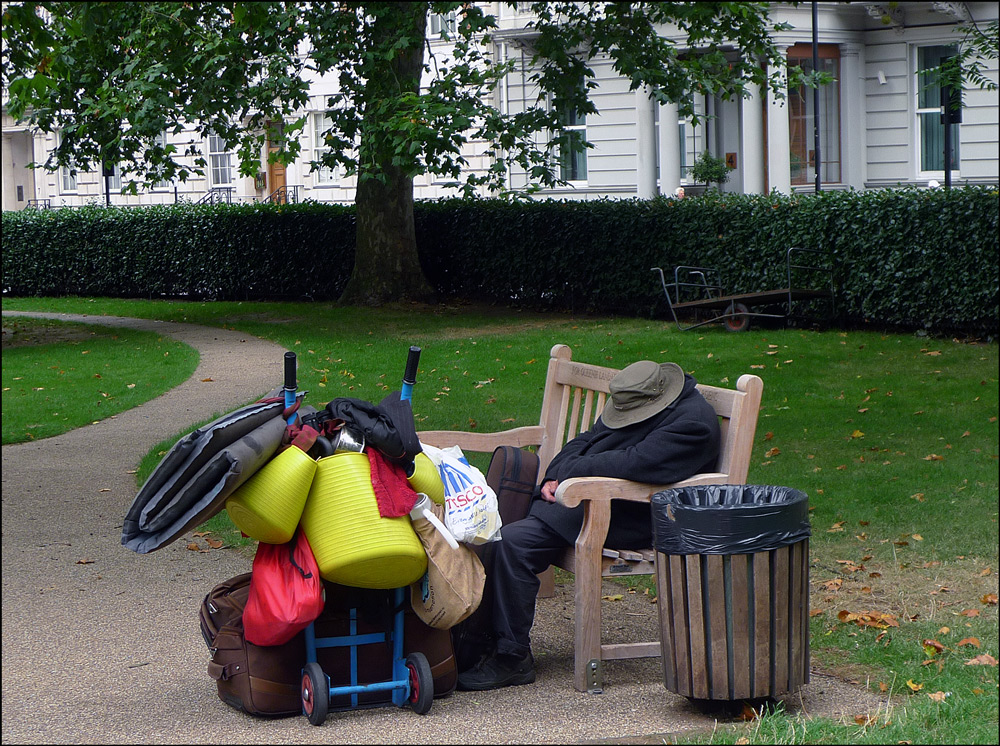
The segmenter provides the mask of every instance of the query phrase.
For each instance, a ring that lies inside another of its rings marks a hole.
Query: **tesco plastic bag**
[[[459,542],[478,545],[501,539],[500,529],[502,525],[496,493],[487,483],[482,472],[470,464],[458,446],[441,449],[421,443],[423,451],[438,468],[445,494],[445,525]]]

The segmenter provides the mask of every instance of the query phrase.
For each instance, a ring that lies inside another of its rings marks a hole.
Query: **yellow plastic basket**
[[[226,508],[231,520],[242,532],[259,541],[271,544],[282,544],[290,541],[301,517],[317,467],[317,462],[299,448],[292,445],[270,460],[234,492],[226,501]]]
[[[414,460],[414,473],[408,479],[410,485],[417,492],[427,494],[432,501],[438,504],[444,504],[444,488],[438,469],[430,458],[424,453],[418,453]]]
[[[392,518],[381,517],[372,485],[368,456],[364,453],[344,452],[318,459],[316,473],[300,522],[312,549],[322,577],[328,581],[354,587],[381,589],[404,587],[417,580],[427,571],[426,553],[407,516]]]

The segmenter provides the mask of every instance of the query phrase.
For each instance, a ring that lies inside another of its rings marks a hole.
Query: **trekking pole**
[[[407,361],[402,382],[402,387],[400,395],[400,400],[411,400],[413,387],[416,381],[416,376],[421,348],[416,346],[410,346]]]
[[[458,543],[451,532],[434,514],[431,510],[431,499],[424,493],[418,492],[418,499],[410,513],[411,519],[423,518],[429,521],[441,534],[452,549],[458,549]],[[415,383],[416,375],[421,348],[414,346],[410,346],[400,397],[401,400],[411,400],[413,387]]]
[[[297,381],[296,378],[296,354],[291,351],[287,351],[284,356],[284,384],[283,388],[285,409],[295,406],[296,398]],[[298,413],[294,412],[288,417],[287,424],[292,425],[295,421]]]

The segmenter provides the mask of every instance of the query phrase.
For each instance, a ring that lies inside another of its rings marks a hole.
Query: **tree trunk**
[[[388,137],[379,134],[378,126],[363,127],[359,149],[360,164],[376,164],[370,168],[364,166],[360,169],[355,199],[357,220],[356,255],[352,274],[339,302],[346,305],[377,306],[387,302],[402,300],[433,301],[435,295],[420,266],[416,242],[413,209],[413,179],[392,162],[392,148]],[[368,71],[365,93],[366,109],[374,102],[392,101],[405,91],[417,93],[422,69],[426,19],[426,3],[394,3],[375,18],[375,30],[383,49],[405,37],[409,44],[390,59],[373,63],[374,67]]]
[[[434,293],[420,267],[416,242],[413,209],[413,182],[397,168],[391,167],[383,171],[386,177],[385,184],[373,177],[359,181],[356,197],[357,231],[355,261],[351,277],[340,300],[341,304],[352,305],[377,306],[390,301],[402,300],[434,301]]]

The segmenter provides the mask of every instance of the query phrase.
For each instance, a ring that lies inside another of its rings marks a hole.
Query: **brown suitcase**
[[[245,573],[218,584],[207,594],[202,603],[199,612],[200,629],[207,646],[211,649],[215,637],[220,629],[227,624],[242,616],[248,598],[251,573]]]
[[[303,632],[282,646],[257,646],[247,642],[243,636],[242,613],[249,591],[250,573],[219,583],[205,598],[200,609],[201,631],[212,654],[207,673],[217,682],[218,695],[222,701],[251,715],[276,717],[300,714],[302,710],[300,693],[301,671],[306,659]],[[327,606],[314,626],[318,638],[350,634],[350,608],[356,608],[356,635],[386,631],[392,620],[391,591],[371,591],[326,583]],[[409,607],[409,594],[404,592],[404,655],[418,651],[424,653],[431,667],[436,698],[451,694],[457,683],[457,671],[450,632],[426,626]],[[363,684],[391,679],[392,654],[388,643],[355,645],[358,662],[358,682]],[[350,683],[350,647],[318,649],[316,658],[335,687]],[[391,693],[382,692],[359,696],[358,706],[390,703]],[[330,702],[332,708],[353,706],[350,697],[334,697]]]
[[[220,629],[211,648],[212,658],[208,665],[209,676],[216,680],[219,697],[229,705],[252,715],[277,717],[296,715],[302,712],[300,689],[302,668],[305,662],[305,650],[304,639],[301,633],[282,646],[257,646],[244,640],[242,617]]]
[[[263,647],[246,642],[243,632],[242,615],[249,593],[250,573],[245,573],[218,584],[206,595],[199,612],[201,632],[212,655],[207,669],[210,677],[216,680],[219,697],[229,705],[253,715],[268,716],[287,716],[301,713],[300,683],[301,669],[305,662],[304,638],[301,634],[283,646]]]
[[[527,516],[532,494],[536,485],[539,467],[539,459],[536,453],[511,446],[499,446],[493,452],[486,475],[487,484],[496,492],[501,522],[504,526]]]

